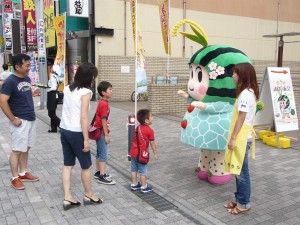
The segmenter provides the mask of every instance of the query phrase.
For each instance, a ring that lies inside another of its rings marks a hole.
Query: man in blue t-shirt
[[[14,188],[18,190],[22,190],[25,189],[22,181],[37,181],[40,179],[25,170],[28,162],[28,151],[33,145],[36,134],[35,116],[30,79],[28,76],[30,69],[30,56],[23,54],[18,54],[12,57],[12,64],[14,69],[14,73],[6,79],[2,86],[2,92],[0,95],[0,107],[10,121],[9,126],[12,140],[11,141],[12,152],[9,158],[9,162],[12,174],[12,178],[11,183]]]

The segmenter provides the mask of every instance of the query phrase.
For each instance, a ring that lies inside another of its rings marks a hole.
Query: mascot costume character
[[[193,21],[185,19],[176,24],[173,30],[173,36],[177,36],[177,30],[185,23],[189,24],[194,33],[179,32],[184,36],[204,46],[196,52],[191,58],[189,62],[190,72],[187,89],[188,93],[181,90],[177,91],[179,95],[186,99],[189,105],[187,111],[181,124],[181,142],[200,149],[200,157],[197,169],[198,177],[202,180],[206,180],[213,184],[223,184],[227,183],[231,180],[232,175],[226,172],[224,166],[224,158],[230,123],[232,117],[233,107],[236,100],[236,87],[232,78],[232,69],[235,64],[244,63],[251,63],[250,59],[241,51],[230,46],[218,45],[208,45],[207,35],[201,27]]]

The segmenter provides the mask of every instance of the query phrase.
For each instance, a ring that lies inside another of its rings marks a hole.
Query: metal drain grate
[[[179,208],[164,198],[154,192],[150,192],[145,194],[143,194],[138,191],[132,191],[132,193],[133,193],[150,205],[158,211],[161,212],[174,209],[178,209]],[[131,190],[129,187],[128,189],[131,191]]]

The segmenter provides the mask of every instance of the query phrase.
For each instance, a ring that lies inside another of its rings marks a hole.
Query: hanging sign
[[[69,0],[68,3],[68,10],[69,16],[78,17],[83,17],[88,18],[89,16],[89,0]]]
[[[169,34],[169,0],[160,0],[159,5],[159,11],[161,26],[162,35],[164,44],[165,52],[170,55],[171,53],[171,48]]]
[[[28,51],[36,51],[37,49],[37,35],[36,26],[35,7],[34,0],[22,0],[22,10],[23,18],[25,18],[23,22],[23,24],[26,24],[26,33],[27,41]]]
[[[4,13],[12,13],[13,10],[12,5],[12,1],[9,1],[5,0],[4,3],[4,11],[3,9]]]
[[[55,31],[53,22],[54,12],[54,4],[53,0],[45,0],[43,3],[44,13],[45,31],[45,38],[46,48],[53,47],[56,45],[55,40]]]

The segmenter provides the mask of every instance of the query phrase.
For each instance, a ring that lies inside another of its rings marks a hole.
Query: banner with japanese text
[[[64,15],[58,16],[53,18],[54,27],[56,32],[57,44],[57,52],[54,64],[57,65],[59,65],[60,69],[60,73],[59,76],[61,81],[63,81],[64,82],[60,85],[59,90],[63,90],[63,86],[68,85],[68,80],[66,76],[65,75],[66,71],[65,64],[65,48],[66,26],[65,27],[66,18],[65,13]]]
[[[37,49],[37,37],[36,24],[35,9],[35,5],[34,0],[22,0],[22,5],[23,23],[24,24],[26,29],[25,33],[25,37],[27,42],[27,51],[36,51]]]
[[[133,31],[134,47],[136,51],[136,36],[135,38],[136,34],[136,4],[135,0],[130,0],[130,5],[131,15],[132,27]]]
[[[12,1],[8,1],[6,0],[4,1],[3,14],[3,20],[4,30],[5,46],[6,53],[10,53],[12,49],[12,33],[11,20],[13,17]]]
[[[169,0],[160,0],[159,3],[159,11],[161,26],[162,35],[164,44],[165,51],[169,56],[171,53],[171,48],[169,30]]]
[[[53,18],[55,14],[54,11],[54,1],[52,0],[44,0],[43,5],[44,10],[45,36],[46,48],[53,47],[56,45],[55,40],[55,31],[53,22]]]
[[[74,17],[83,17],[88,18],[89,16],[89,1],[91,0],[68,0],[68,15]]]
[[[145,51],[143,47],[142,36],[141,31],[139,27],[136,22],[136,0],[131,0],[130,3],[132,21],[134,44],[136,55],[136,76],[137,88],[137,92],[141,94],[145,93],[147,90],[147,80],[145,68],[145,55],[144,53]]]

